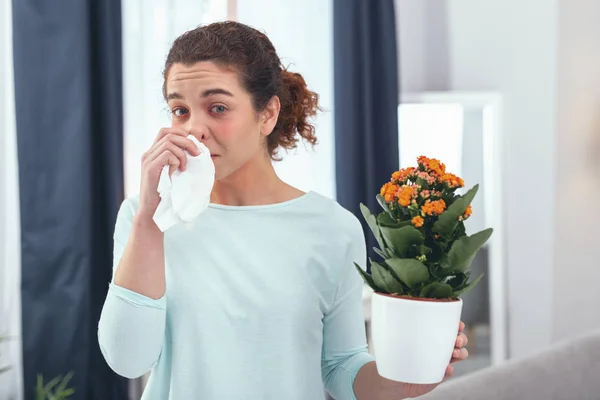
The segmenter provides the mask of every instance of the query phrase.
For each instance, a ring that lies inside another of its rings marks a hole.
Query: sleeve
[[[107,363],[117,374],[131,379],[139,377],[148,372],[157,362],[161,353],[163,344],[166,320],[166,301],[165,297],[155,300],[114,284],[114,274],[122,256],[130,234],[135,212],[130,200],[125,200],[122,204],[117,217],[114,234],[113,280],[110,284],[106,299],[102,311],[98,327],[98,340],[101,351]]]
[[[363,282],[362,278],[356,270],[354,264],[365,265],[366,259],[366,246],[363,231],[357,219],[352,231],[352,243],[346,254],[334,302],[324,317],[322,363],[322,375],[326,390],[337,400],[356,400],[353,387],[355,378],[359,370],[367,363],[376,359],[368,353],[365,326],[365,322],[362,304]]]

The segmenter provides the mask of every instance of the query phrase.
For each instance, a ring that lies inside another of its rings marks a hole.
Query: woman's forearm
[[[406,393],[406,385],[399,382],[394,382],[383,378],[379,375],[375,361],[365,364],[359,371],[354,382],[354,391],[358,400],[399,400],[407,398]]]
[[[153,299],[158,299],[164,296],[166,289],[165,278],[164,235],[151,218],[137,215],[133,219],[131,233],[121,259],[115,272],[114,283],[119,286]]]
[[[378,400],[381,392],[381,380],[377,370],[376,363],[374,362],[369,362],[360,369],[354,381],[354,392],[358,400]]]

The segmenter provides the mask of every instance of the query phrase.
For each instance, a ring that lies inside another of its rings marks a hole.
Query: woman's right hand
[[[160,201],[160,196],[157,190],[163,166],[170,165],[170,169],[169,173],[172,174],[178,168],[182,171],[186,170],[187,159],[186,150],[193,156],[199,155],[200,151],[193,141],[188,138],[189,133],[180,128],[163,128],[159,132],[153,144],[149,150],[143,154],[142,159],[141,178],[140,197],[138,211],[138,216],[146,221],[151,221]]]

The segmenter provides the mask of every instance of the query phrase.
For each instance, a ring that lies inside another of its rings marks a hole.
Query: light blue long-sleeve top
[[[116,373],[131,379],[152,371],[142,399],[147,400],[271,400],[316,400],[324,398],[324,388],[337,400],[354,400],[353,384],[359,368],[374,359],[367,351],[362,300],[363,281],[352,263],[366,264],[366,249],[363,231],[357,218],[334,201],[314,192],[309,192],[296,199],[272,205],[252,206],[229,206],[213,204],[190,225],[178,225],[165,232],[166,295],[156,301],[111,283],[99,324],[98,334],[100,346],[107,362]],[[118,265],[127,242],[138,201],[134,196],[124,201],[118,214],[114,237],[114,269]]]

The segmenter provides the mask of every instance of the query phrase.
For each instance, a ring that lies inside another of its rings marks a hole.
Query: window
[[[124,114],[124,145],[125,195],[130,196],[139,192],[142,154],[151,146],[159,130],[163,127],[170,126],[166,104],[163,99],[161,90],[163,82],[162,71],[167,54],[173,40],[182,33],[199,25],[226,19],[228,0],[187,0],[167,1],[127,0],[122,4],[123,66]]]
[[[446,164],[447,170],[462,177],[463,127],[463,107],[458,104],[403,104],[398,107],[399,131],[399,151],[401,168],[416,164],[417,157],[421,155],[442,160]]]

